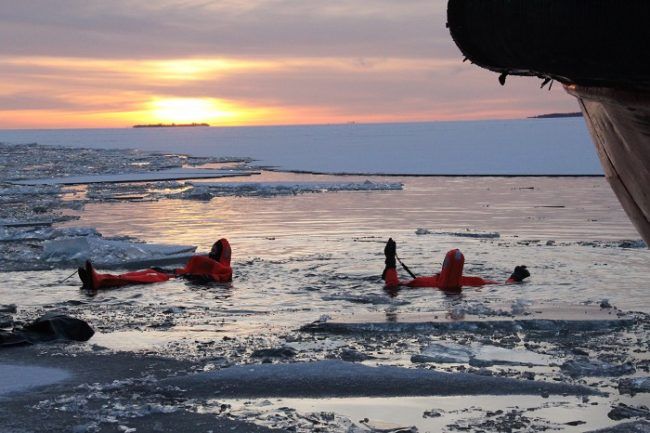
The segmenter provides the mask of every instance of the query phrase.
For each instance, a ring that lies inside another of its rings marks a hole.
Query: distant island
[[[528,118],[535,119],[556,118],[578,117],[582,117],[582,112],[571,112],[567,113],[552,113],[533,116],[528,117]]]
[[[145,124],[133,125],[133,128],[155,128],[178,127],[208,127],[211,126],[207,123],[200,123],[178,124],[174,123],[168,124],[159,123],[157,124]]]

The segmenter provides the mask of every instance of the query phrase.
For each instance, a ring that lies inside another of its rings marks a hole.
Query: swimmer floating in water
[[[147,284],[167,281],[172,277],[183,277],[194,281],[205,282],[216,282],[223,283],[232,281],[232,270],[230,265],[231,257],[231,248],[227,239],[223,238],[214,243],[208,256],[197,255],[192,256],[184,268],[172,269],[153,268],[144,270],[116,275],[112,274],[101,274],[96,272],[91,262],[87,260],[85,266],[78,268],[78,274],[83,284],[82,289],[92,292],[101,289],[114,288],[134,284]]]
[[[468,276],[463,276],[464,256],[459,249],[451,249],[446,255],[440,272],[431,276],[416,277],[406,266],[405,269],[413,276],[413,280],[405,281],[399,280],[396,268],[396,244],[391,237],[387,242],[384,251],[386,257],[385,264],[385,268],[382,274],[382,278],[385,282],[386,289],[395,289],[400,286],[415,287],[429,287],[438,288],[444,291],[457,292],[464,286],[476,287],[491,284],[499,284],[498,282],[484,279],[480,277]],[[525,266],[521,265],[516,267],[513,273],[505,282],[507,284],[520,282],[531,275]]]

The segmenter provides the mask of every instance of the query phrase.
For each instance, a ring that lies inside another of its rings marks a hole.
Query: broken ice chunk
[[[40,259],[49,263],[66,264],[81,264],[86,260],[91,260],[99,267],[115,267],[119,266],[130,267],[136,263],[141,263],[146,266],[148,262],[162,263],[171,260],[184,261],[196,250],[195,246],[157,244],[148,244],[123,240],[106,239],[95,236],[85,236],[83,237],[67,237],[46,241],[43,246],[43,252]]]

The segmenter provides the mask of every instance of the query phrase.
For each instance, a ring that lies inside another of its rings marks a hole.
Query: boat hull
[[[452,37],[463,54],[476,65],[500,73],[499,82],[505,84],[507,75],[535,76],[544,80],[542,86],[552,80],[560,81],[569,92],[578,99],[607,178],[626,212],[646,243],[650,248],[650,63],[647,58],[647,47],[650,40],[650,0],[448,0],[448,26]]]
[[[566,90],[578,99],[586,122],[596,148],[607,179],[629,217],[646,243],[650,246],[650,93],[638,91],[634,92],[610,88],[586,87],[575,85],[566,85]]]

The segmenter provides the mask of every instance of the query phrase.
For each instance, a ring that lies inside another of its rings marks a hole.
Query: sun
[[[150,112],[152,118],[159,122],[170,123],[214,122],[224,118],[230,118],[232,114],[225,110],[214,100],[206,98],[172,98],[170,99],[157,99],[151,102],[151,107]]]

